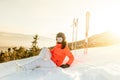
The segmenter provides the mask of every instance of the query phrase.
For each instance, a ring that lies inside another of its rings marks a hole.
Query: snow
[[[61,68],[43,68],[36,68],[35,70],[31,70],[23,71],[25,70],[20,70],[17,68],[15,63],[16,61],[20,63],[20,64],[24,64],[33,60],[36,59],[37,56],[25,59],[13,61],[8,62],[0,64],[0,80],[120,80],[120,44],[116,44],[118,45],[107,46],[109,47],[103,47],[89,48],[88,50],[88,54],[86,55],[83,54],[84,50],[82,49],[72,51],[72,52],[75,57],[75,59],[73,63],[70,68],[63,69]]]

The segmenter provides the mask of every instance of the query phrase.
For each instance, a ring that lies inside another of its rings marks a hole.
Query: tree
[[[33,37],[34,41],[32,41],[32,47],[38,48],[37,47],[37,41],[39,38],[37,34]]]
[[[38,55],[38,54],[40,50],[38,46],[37,45],[38,42],[37,42],[39,38],[37,34],[33,37],[34,40],[32,42],[32,48],[31,46],[30,50],[33,56]]]

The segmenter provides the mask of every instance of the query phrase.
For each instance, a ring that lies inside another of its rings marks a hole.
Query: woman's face
[[[62,37],[57,37],[56,39],[57,43],[62,43],[63,39]]]

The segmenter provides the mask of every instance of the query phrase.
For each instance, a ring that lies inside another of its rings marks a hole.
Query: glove
[[[64,64],[59,67],[66,68],[70,67],[70,65],[68,64]]]

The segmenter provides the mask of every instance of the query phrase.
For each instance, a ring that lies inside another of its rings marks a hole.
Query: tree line
[[[8,48],[6,51],[1,50],[0,53],[0,63],[6,62],[14,60],[26,58],[38,55],[40,53],[41,47],[40,49],[37,45],[37,42],[39,38],[37,34],[34,36],[33,37],[34,41],[33,39],[31,48],[27,49],[26,48],[21,46],[19,47]]]

